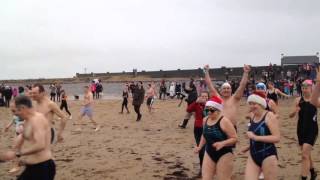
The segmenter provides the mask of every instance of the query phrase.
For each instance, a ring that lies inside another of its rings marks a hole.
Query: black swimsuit
[[[313,146],[315,144],[318,134],[317,112],[317,108],[309,102],[305,101],[303,97],[301,97],[299,104],[300,109],[299,114],[299,116],[297,128],[297,134],[299,142],[299,145],[303,145],[304,143],[309,144]]]
[[[269,99],[272,99],[277,105],[278,101],[278,97],[275,91],[275,90],[271,93],[270,94],[268,90],[267,94],[267,98]]]
[[[207,153],[214,162],[217,163],[222,156],[228,153],[232,153],[232,147],[224,147],[218,151],[216,151],[212,145],[217,142],[220,142],[225,140],[228,139],[227,135],[225,134],[221,128],[220,123],[223,118],[222,116],[215,125],[210,126],[207,124],[208,118],[207,118],[203,131],[203,135],[206,140],[206,145],[205,149]]]

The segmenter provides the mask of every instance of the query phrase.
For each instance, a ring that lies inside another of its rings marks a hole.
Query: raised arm
[[[300,111],[299,103],[300,99],[300,97],[295,99],[294,107],[291,109],[293,109],[291,113],[289,114],[289,118],[291,118],[295,117],[298,112]]]
[[[243,74],[242,79],[239,86],[236,91],[234,95],[234,98],[238,101],[240,101],[242,97],[247,84],[248,83],[249,73],[251,69],[249,65],[244,65],[243,70],[244,70]]]
[[[205,77],[205,81],[207,85],[210,92],[211,97],[212,96],[216,96],[220,97],[219,93],[218,92],[215,88],[211,80],[209,72],[209,65],[205,65],[204,68]]]
[[[320,106],[319,98],[320,96],[320,67],[318,67],[316,68],[317,74],[316,83],[315,87],[312,92],[311,99],[310,103],[317,107],[318,109]]]
[[[286,97],[290,97],[290,96],[284,93],[280,90],[276,88],[275,91],[276,94],[282,96]]]

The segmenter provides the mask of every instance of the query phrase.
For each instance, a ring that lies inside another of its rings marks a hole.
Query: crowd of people
[[[204,79],[196,80],[191,78],[189,82],[168,82],[164,80],[158,83],[152,82],[136,82],[126,83],[122,90],[122,100],[120,113],[130,113],[129,103],[131,102],[138,122],[142,120],[141,108],[145,101],[149,113],[154,113],[153,106],[157,99],[162,100],[169,100],[176,99],[180,100],[179,107],[185,99],[187,108],[185,114],[177,128],[185,129],[190,119],[194,115],[194,139],[196,144],[194,151],[199,157],[200,177],[205,180],[216,178],[221,179],[231,179],[233,168],[233,161],[236,157],[235,148],[240,149],[241,153],[249,152],[244,174],[245,180],[255,180],[262,178],[269,180],[277,179],[279,170],[278,165],[278,154],[276,144],[281,143],[280,139],[279,110],[279,100],[296,96],[295,102],[292,111],[288,116],[292,118],[297,117],[298,121],[297,128],[298,143],[301,151],[301,179],[306,180],[309,175],[311,180],[316,180],[317,174],[311,156],[311,152],[316,141],[318,133],[317,110],[320,106],[320,68],[317,69],[313,80],[308,77],[291,79],[291,76],[284,79],[276,79],[264,78],[256,81],[250,74],[252,68],[246,64],[243,68],[243,74],[241,80],[234,80],[217,83],[213,83],[209,65],[203,67]],[[5,161],[17,159],[22,156],[26,157],[24,162],[15,163],[15,168],[11,171],[16,171],[22,163],[26,168],[18,179],[54,179],[56,171],[50,144],[63,141],[63,133],[68,119],[72,119],[72,115],[69,111],[67,93],[60,84],[53,84],[48,88],[50,99],[46,94],[44,86],[40,84],[35,84],[31,86],[14,88],[4,85],[0,86],[0,105],[2,100],[4,105],[10,108],[14,116],[12,122],[5,127],[6,131],[15,124],[17,136],[12,150],[0,153],[0,160]],[[80,127],[75,130],[81,132],[83,127],[81,120],[84,116],[88,116],[93,125],[94,131],[99,131],[100,125],[94,120],[93,101],[100,98],[103,90],[101,81],[92,81],[88,86],[84,86],[82,106],[78,118],[74,121],[74,125]],[[249,110],[246,116],[249,121],[247,135],[249,141],[246,147],[237,147],[238,137],[239,105],[244,96]],[[58,131],[53,127],[54,115],[58,116],[60,121]],[[64,108],[68,116],[62,112]]]

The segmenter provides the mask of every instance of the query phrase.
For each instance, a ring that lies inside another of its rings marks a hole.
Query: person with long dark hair
[[[122,96],[123,100],[122,103],[121,110],[120,114],[124,114],[123,113],[124,108],[126,108],[128,114],[130,113],[128,107],[129,90],[129,86],[127,85],[125,85],[123,89]]]
[[[60,110],[66,109],[64,110],[69,114],[69,118],[71,121],[72,117],[72,116],[68,108],[67,97],[65,90],[61,90],[61,96],[62,100],[61,101]]]

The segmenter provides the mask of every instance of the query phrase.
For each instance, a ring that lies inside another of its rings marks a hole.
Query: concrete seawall
[[[63,78],[41,79],[32,79],[10,80],[0,80],[1,83],[26,84],[43,83],[41,84],[64,83],[78,83],[89,82],[93,79],[98,78],[105,82],[115,82],[138,81],[161,81],[162,79],[171,80],[185,80],[191,77],[197,79],[203,77],[203,70],[199,68],[200,69],[179,70],[181,69],[175,70],[161,71],[141,71],[134,74],[133,72],[109,73],[91,73],[83,74],[77,73],[75,77],[71,78]],[[214,80],[224,81],[228,75],[229,80],[236,79],[240,79],[242,75],[243,71],[243,67],[223,67],[221,68],[210,69],[210,74]],[[297,70],[297,66],[284,66],[283,68],[280,66],[273,66],[273,70],[275,73],[276,78],[281,77],[281,69],[285,72],[288,70]],[[251,75],[252,73],[256,79],[261,77],[263,71],[268,70],[269,66],[259,66],[257,67],[252,67]]]

